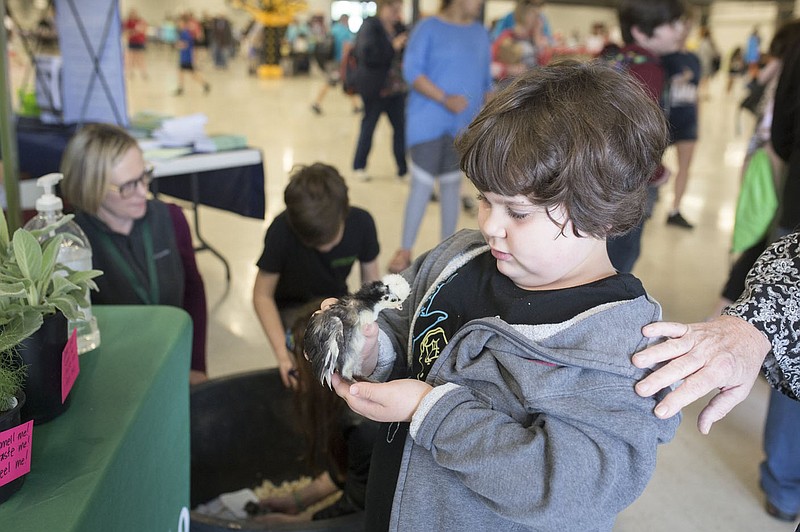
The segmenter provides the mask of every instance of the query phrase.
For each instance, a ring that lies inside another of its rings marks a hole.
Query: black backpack
[[[358,60],[355,46],[349,46],[344,49],[341,64],[341,74],[342,86],[345,93],[349,95],[353,95],[358,93],[357,84],[357,80]]]

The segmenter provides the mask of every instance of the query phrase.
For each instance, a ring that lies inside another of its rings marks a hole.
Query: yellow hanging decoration
[[[287,26],[293,22],[295,17],[299,13],[307,10],[307,3],[303,0],[228,0],[228,5],[234,8],[245,10],[258,22],[265,27],[264,50],[264,63],[258,67],[257,73],[260,78],[280,78],[283,74],[279,61],[282,56],[281,45]]]
[[[267,27],[285,27],[291,24],[296,14],[307,10],[307,3],[303,0],[228,0],[229,5],[235,8],[244,10],[251,14],[255,20]]]

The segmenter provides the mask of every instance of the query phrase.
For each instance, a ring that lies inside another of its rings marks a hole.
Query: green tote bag
[[[732,248],[733,253],[739,253],[749,248],[761,240],[766,234],[770,227],[778,208],[778,201],[769,157],[765,149],[758,149],[752,156],[745,170],[736,208]]]

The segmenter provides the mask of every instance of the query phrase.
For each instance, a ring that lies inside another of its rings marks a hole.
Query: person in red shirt
[[[127,60],[126,64],[128,73],[132,75],[134,70],[138,70],[143,80],[147,79],[147,72],[145,60],[145,50],[147,38],[147,24],[145,20],[140,17],[135,9],[130,9],[127,19],[123,22],[123,29],[127,40],[128,46]]]

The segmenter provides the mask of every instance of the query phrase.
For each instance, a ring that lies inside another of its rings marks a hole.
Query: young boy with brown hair
[[[297,385],[294,377],[295,361],[287,346],[288,332],[297,317],[297,313],[313,301],[320,301],[327,297],[340,297],[348,292],[347,279],[356,260],[360,265],[360,276],[362,284],[379,279],[377,260],[379,247],[374,219],[367,211],[349,204],[348,189],[344,180],[334,167],[320,163],[299,168],[292,176],[284,192],[286,209],[273,220],[266,232],[263,252],[257,263],[259,269],[253,289],[253,303],[258,317],[276,356],[282,380],[287,387]]]
[[[532,70],[495,95],[457,141],[461,168],[479,191],[479,231],[463,230],[419,258],[403,274],[411,285],[411,294],[401,309],[381,312],[377,324],[364,327],[363,374],[373,382],[347,383],[334,374],[334,387],[354,411],[382,423],[373,455],[367,497],[365,530],[612,530],[616,515],[640,495],[656,466],[656,446],[673,438],[679,420],[659,420],[651,413],[657,400],[638,397],[633,386],[645,373],[631,365],[630,357],[648,344],[640,329],[662,313],[635,277],[615,271],[606,252],[606,237],[625,232],[643,217],[647,184],[667,144],[667,132],[663,113],[637,82],[602,63],[563,62]]]

